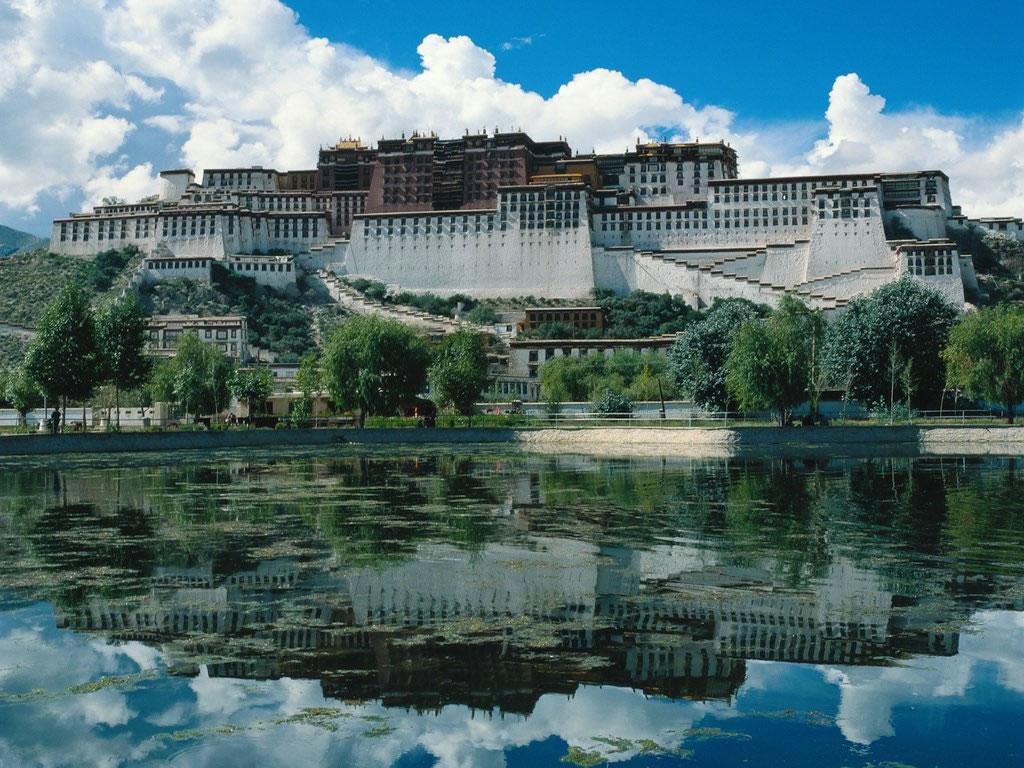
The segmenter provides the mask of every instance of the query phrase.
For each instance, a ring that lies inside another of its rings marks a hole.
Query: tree
[[[455,410],[471,419],[475,404],[488,381],[488,361],[483,339],[479,333],[463,329],[446,336],[436,348],[428,374],[435,402],[441,407],[452,406]]]
[[[950,333],[949,342],[943,353],[947,368],[947,383],[952,388],[963,388],[970,396],[1001,403],[1006,407],[1008,423],[1014,423],[1014,410],[1024,397],[1024,308],[1019,305],[1002,305],[968,314]]]
[[[944,366],[941,354],[958,313],[939,293],[906,276],[878,289],[869,296],[851,301],[847,309],[829,327],[825,344],[825,364],[831,381],[837,385],[846,385],[849,397],[867,402],[892,401],[913,394],[919,402],[939,403],[945,379]],[[890,387],[891,378],[902,379],[899,375],[890,378],[890,364],[894,349],[903,366],[910,362],[916,387],[913,393],[902,392],[903,385]]]
[[[625,394],[608,389],[604,389],[591,403],[592,413],[618,417],[628,417],[632,412],[633,403],[630,398]]]
[[[817,315],[798,300],[787,295],[767,318],[748,320],[734,334],[730,351],[725,364],[727,389],[744,410],[771,409],[778,414],[781,427],[789,423],[793,408],[806,400],[812,379],[812,366],[815,344],[822,336],[822,326]]]
[[[129,292],[124,298],[107,304],[99,311],[96,322],[97,340],[103,368],[103,378],[114,387],[114,401],[117,427],[120,428],[120,392],[133,389],[145,383],[151,365],[144,353],[146,326],[146,320],[135,294]]]
[[[94,317],[86,296],[78,287],[68,284],[47,308],[39,325],[38,332],[27,353],[25,366],[28,374],[48,396],[62,401],[62,417],[66,422],[67,399],[83,401],[89,397],[100,380],[101,366],[97,348]]]
[[[27,414],[41,399],[42,394],[38,386],[26,369],[23,367],[8,374],[0,385],[3,389],[0,395],[9,402],[19,415],[19,426],[27,426]]]
[[[230,359],[217,347],[202,342],[196,333],[189,331],[179,337],[175,356],[168,368],[159,371],[160,378],[158,385],[165,390],[160,394],[166,394],[167,376],[170,383],[171,401],[181,404],[187,414],[220,413],[227,404],[229,396],[228,384],[234,367]]]
[[[292,414],[298,419],[308,419],[312,417],[314,410],[314,397],[324,388],[319,356],[314,353],[309,353],[301,360],[296,377],[296,383],[302,395],[301,399],[296,404]]]
[[[725,385],[725,364],[731,345],[732,336],[742,324],[763,315],[764,309],[744,299],[715,300],[704,318],[692,324],[673,345],[668,352],[669,369],[681,394],[703,408],[713,410],[729,410],[734,403]]]
[[[169,403],[177,402],[174,386],[176,367],[174,359],[159,360],[152,368],[147,387],[151,400]]]
[[[366,415],[391,414],[402,404],[415,398],[425,386],[429,355],[425,341],[408,327],[396,322],[371,315],[352,318],[338,326],[331,334],[323,356],[322,367],[324,382],[333,401],[340,407],[359,410],[359,425],[364,426]]]
[[[244,368],[235,370],[229,381],[229,388],[233,397],[246,404],[250,420],[258,406],[267,400],[273,392],[273,375],[269,369],[264,367]]]
[[[498,318],[497,314],[493,307],[482,304],[478,304],[466,314],[466,319],[470,322],[479,325],[492,325],[497,322]]]
[[[605,335],[614,338],[633,338],[679,332],[700,316],[680,296],[673,296],[666,292],[658,294],[639,290],[624,296],[616,296],[610,291],[597,291],[597,299],[605,314]]]

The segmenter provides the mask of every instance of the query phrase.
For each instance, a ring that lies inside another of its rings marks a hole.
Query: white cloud
[[[85,183],[83,187],[86,197],[86,204],[90,206],[97,205],[106,197],[114,197],[129,201],[135,201],[159,191],[159,176],[154,172],[152,164],[147,162],[136,166],[118,176],[118,168],[114,166],[105,166],[97,169],[94,176]]]
[[[123,176],[109,171],[132,131],[156,131],[180,143],[181,161],[195,168],[257,164],[282,168],[312,167],[318,146],[348,134],[369,141],[418,129],[459,136],[465,129],[523,128],[538,138],[566,137],[579,151],[622,151],[640,138],[728,139],[740,150],[744,174],[878,170],[941,167],[952,176],[955,195],[970,213],[1024,213],[1024,123],[998,126],[923,109],[894,112],[853,73],[835,79],[824,122],[741,130],[733,112],[716,106],[695,107],[669,86],[600,67],[578,73],[548,97],[496,77],[494,55],[464,36],[427,35],[419,45],[420,68],[401,72],[349,46],[310,35],[292,10],[278,0],[38,0],[31,3],[0,0],[0,41],[6,51],[0,69],[0,205],[31,210],[43,192],[62,195],[89,188],[89,197],[107,179],[126,189],[142,185],[144,157],[132,157]],[[185,106],[147,115],[171,91]],[[501,49],[528,47],[538,35],[510,38]]]
[[[501,43],[500,47],[504,51],[509,51],[530,46],[538,39],[544,37],[543,33],[523,36],[513,37]]]
[[[813,173],[939,169],[950,175],[954,198],[970,215],[1024,215],[1024,112],[1016,125],[991,127],[976,119],[941,115],[930,109],[916,109],[893,112],[885,111],[886,100],[869,89],[855,72],[837,77],[829,94],[829,105],[825,114],[827,136],[816,141],[804,157],[789,161],[779,158],[762,164],[762,168],[777,173]],[[740,147],[755,157],[758,151],[756,139],[754,145]]]
[[[156,115],[144,119],[143,123],[148,126],[160,129],[173,134],[184,133],[188,130],[186,121],[181,116],[175,115]]]

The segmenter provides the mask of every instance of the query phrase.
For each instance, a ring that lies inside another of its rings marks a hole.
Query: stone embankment
[[[479,444],[503,445],[544,453],[577,453],[616,456],[636,455],[717,458],[748,456],[791,456],[800,457],[922,455],[1024,455],[1024,427],[867,426],[781,429],[769,427],[716,428],[635,428],[625,427],[537,429],[397,429],[237,430],[221,432],[114,433],[77,435],[16,435],[0,437],[0,456],[50,456],[74,454],[134,453],[187,450],[285,449],[299,447],[464,445]]]

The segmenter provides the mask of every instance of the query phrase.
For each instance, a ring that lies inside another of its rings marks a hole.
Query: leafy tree
[[[96,291],[101,292],[109,290],[115,280],[122,272],[129,263],[139,252],[133,245],[122,249],[111,249],[98,253],[90,266],[90,277],[92,286]]]
[[[114,386],[114,399],[117,427],[120,428],[120,391],[133,389],[145,383],[151,364],[144,352],[146,327],[146,320],[135,294],[129,292],[124,298],[107,304],[99,311],[96,322],[97,340],[102,363],[104,379]]]
[[[246,404],[250,419],[255,411],[273,393],[273,375],[269,369],[265,367],[245,368],[235,370],[229,381],[229,388],[233,397]]]
[[[980,310],[967,316],[950,332],[948,345],[942,353],[947,367],[947,380],[950,387],[963,389],[971,396],[1005,404],[1008,423],[1014,423],[1014,410],[1024,397],[1024,307],[1017,305],[1002,305],[993,308]]]
[[[466,318],[469,322],[479,325],[492,325],[497,322],[498,317],[496,312],[493,307],[487,305],[479,304],[467,313]]]
[[[634,291],[620,298],[609,291],[601,291],[597,293],[598,302],[605,313],[605,335],[614,338],[635,338],[679,332],[690,325],[698,316],[697,311],[692,308],[679,296],[673,296],[666,292],[658,294],[644,291]]]
[[[19,423],[22,427],[27,425],[27,413],[40,402],[42,394],[37,384],[23,367],[6,375],[0,382],[0,396],[9,402],[19,415]]]
[[[653,352],[637,353],[629,351],[621,351],[609,357],[598,353],[593,353],[580,357],[558,356],[546,362],[540,369],[541,392],[546,402],[553,405],[563,402],[592,400],[606,389],[627,395],[634,400],[659,400],[663,394],[667,399],[679,395],[670,376],[665,355]]]
[[[151,400],[169,403],[177,403],[174,387],[174,383],[176,371],[176,365],[174,359],[163,359],[153,365],[147,385],[148,392]]]
[[[27,373],[47,395],[62,401],[62,417],[66,419],[67,399],[83,401],[89,397],[100,380],[101,362],[97,348],[94,316],[84,291],[69,283],[48,307],[39,325],[37,334],[28,351],[25,364]]]
[[[323,380],[319,356],[314,353],[309,353],[302,359],[296,377],[296,383],[303,397],[294,405],[293,414],[297,419],[308,419],[312,417],[314,397],[323,389]]]
[[[547,361],[540,369],[541,392],[548,403],[553,404],[568,401],[582,401],[589,400],[607,374],[607,362],[605,357],[598,353],[592,353],[581,357],[559,356]],[[611,382],[604,382],[607,386]]]
[[[633,404],[630,398],[626,395],[606,388],[594,400],[591,404],[592,411],[596,414],[624,417],[630,415],[632,411]]]
[[[702,408],[713,410],[729,410],[734,403],[725,385],[725,363],[730,351],[733,334],[744,323],[763,315],[765,309],[744,299],[717,300],[702,319],[690,325],[686,332],[673,344],[668,353],[668,365],[680,393]]]
[[[181,404],[187,414],[197,414],[205,412],[220,412],[228,402],[229,392],[228,384],[234,365],[221,350],[214,346],[201,341],[196,333],[189,331],[179,338],[171,372],[173,401]]]
[[[436,348],[428,374],[435,401],[440,406],[452,406],[461,414],[471,419],[475,404],[488,381],[488,361],[483,339],[479,333],[468,330],[460,330],[446,336]]]
[[[725,364],[727,389],[742,409],[771,409],[777,413],[782,427],[789,423],[792,409],[808,398],[815,341],[821,337],[823,329],[815,314],[797,299],[784,295],[779,307],[766,318],[749,320],[739,327],[733,337],[730,351]]]
[[[846,388],[849,397],[867,402],[889,401],[912,396],[920,402],[938,403],[945,379],[941,353],[958,312],[939,293],[910,278],[905,278],[879,288],[869,296],[851,301],[846,311],[831,324],[826,339],[824,363],[833,384]],[[894,349],[903,366],[910,360],[915,384],[914,392],[905,392],[900,381],[898,389],[891,386],[890,364]]]
[[[342,408],[358,409],[360,426],[364,425],[367,415],[390,415],[403,403],[409,401],[421,392],[426,382],[426,374],[430,356],[425,341],[405,325],[370,315],[352,318],[338,326],[332,333],[327,343],[322,362],[324,382],[333,401]]]

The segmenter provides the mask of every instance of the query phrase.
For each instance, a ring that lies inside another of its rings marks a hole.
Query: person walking
[[[55,408],[49,418],[50,433],[53,435],[57,435],[60,430],[61,414],[59,409]]]

